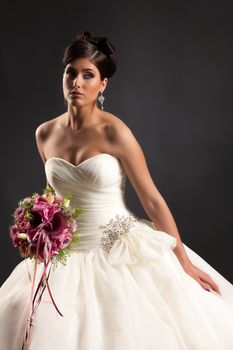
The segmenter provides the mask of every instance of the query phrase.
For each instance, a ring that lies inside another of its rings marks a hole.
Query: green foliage
[[[19,253],[20,257],[25,258],[25,256],[21,247],[19,247]],[[30,249],[29,253],[28,258],[33,259],[35,255]]]
[[[56,195],[56,194],[55,190],[51,187],[47,186],[47,187],[43,189],[43,194],[50,194],[50,193],[54,195]]]
[[[64,198],[70,200],[72,199],[72,195],[71,191],[68,191]]]
[[[85,210],[84,208],[75,208],[74,206],[73,211],[73,213],[76,218],[78,219]]]

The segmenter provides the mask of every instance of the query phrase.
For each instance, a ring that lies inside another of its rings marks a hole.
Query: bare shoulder
[[[142,152],[141,148],[132,131],[128,125],[121,119],[117,116],[112,114],[109,114],[109,118],[111,121],[108,125],[108,133],[109,137],[111,140],[112,147],[114,148],[114,154],[121,159],[126,157],[131,157],[132,153],[136,154],[141,151]]]
[[[63,117],[63,115],[58,115],[60,116],[55,117],[44,122],[38,125],[35,130],[35,138],[41,141],[45,141],[47,138],[55,128],[56,127],[58,126],[59,122]]]
[[[44,153],[44,145],[47,140],[49,137],[59,125],[60,124],[60,120],[62,120],[63,116],[64,115],[60,115],[60,116],[55,117],[44,122],[38,125],[35,130],[35,137],[38,149],[38,150],[43,161],[45,162],[46,159]]]
[[[106,112],[105,116],[106,118],[107,119],[108,119],[110,127],[112,127],[112,129],[117,131],[118,128],[127,127],[126,123],[119,117],[111,113]]]
[[[119,118],[115,116],[112,116],[110,129],[112,134],[112,140],[111,149],[113,149],[113,154],[119,159],[124,170],[129,180],[136,192],[148,216],[153,212],[154,205],[161,200],[161,195],[155,185],[150,173],[143,150],[140,145],[133,133],[126,123],[125,123]]]
[[[132,135],[132,133],[128,125],[119,117],[113,114],[109,113],[106,116],[106,120],[108,121],[106,125],[107,125],[107,130],[108,134],[111,138],[114,143],[116,142],[117,143],[120,139],[118,138],[123,138],[128,136],[131,132]]]

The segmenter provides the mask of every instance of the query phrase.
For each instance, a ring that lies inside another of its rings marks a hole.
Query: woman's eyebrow
[[[94,73],[94,70],[90,68],[85,68],[80,71],[93,71]],[[67,67],[67,69],[72,69],[76,71],[77,71],[77,69],[71,66]]]
[[[84,71],[93,71],[94,73],[94,70],[90,68],[86,68],[86,69],[81,70]]]

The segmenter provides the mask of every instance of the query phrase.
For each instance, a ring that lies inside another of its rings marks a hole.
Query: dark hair
[[[112,77],[116,70],[117,64],[116,51],[114,47],[106,37],[92,37],[88,30],[80,33],[76,36],[76,40],[71,43],[65,50],[62,62],[63,64],[63,69],[65,69],[66,65],[75,59],[82,58],[89,58],[92,63],[98,68],[102,81],[105,77],[109,78]]]

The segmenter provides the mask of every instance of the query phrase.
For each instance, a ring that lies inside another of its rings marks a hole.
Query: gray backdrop
[[[66,111],[63,102],[61,61],[65,47],[75,38],[76,33],[85,30],[96,36],[107,36],[116,47],[118,54],[118,70],[105,91],[105,109],[120,117],[131,129],[142,147],[155,184],[164,197],[175,219],[183,242],[196,252],[233,283],[232,259],[233,227],[232,204],[232,151],[233,147],[232,130],[232,112],[233,6],[232,1],[131,1],[114,2],[106,1],[75,1],[43,5],[34,2],[26,4],[21,2],[5,5],[0,23],[1,29],[1,173],[0,189],[1,210],[0,279],[2,283],[22,259],[12,244],[8,232],[12,214],[19,200],[34,192],[41,192],[46,183],[43,163],[37,151],[34,134],[37,125]],[[132,187],[127,181],[126,195],[128,205],[138,216],[147,217]]]

